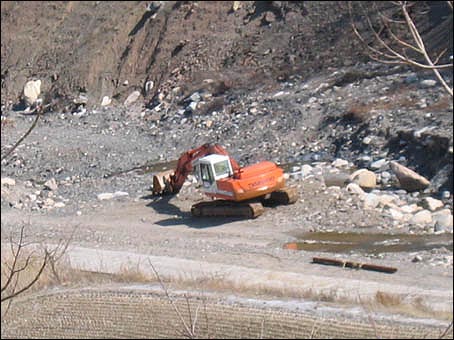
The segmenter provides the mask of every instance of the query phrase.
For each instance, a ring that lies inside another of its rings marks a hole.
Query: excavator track
[[[222,200],[214,200],[216,201],[202,202],[196,204],[191,207],[191,214],[196,217],[210,217],[214,216],[223,217],[232,217],[255,218],[261,215],[265,211],[261,203],[254,203],[238,202]]]

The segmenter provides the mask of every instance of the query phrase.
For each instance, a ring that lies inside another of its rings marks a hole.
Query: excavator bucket
[[[170,181],[170,176],[174,174],[174,170],[169,170],[158,173],[156,173],[153,177],[153,195],[161,195],[165,193],[170,192],[170,187],[169,189],[168,184]]]

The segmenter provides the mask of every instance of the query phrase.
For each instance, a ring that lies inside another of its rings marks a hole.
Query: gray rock
[[[361,196],[365,194],[364,190],[357,184],[355,183],[349,183],[346,187],[346,189],[349,193],[356,194]]]
[[[98,200],[108,200],[113,198],[114,196],[114,194],[112,193],[102,193],[97,195]]]
[[[364,208],[367,209],[373,209],[377,207],[379,205],[380,201],[380,200],[377,194],[369,193],[364,196]]]
[[[372,138],[369,136],[365,136],[367,137],[363,138],[362,142],[364,142],[362,143],[368,145],[372,142]]]
[[[199,93],[197,92],[194,93],[188,98],[191,99],[192,102],[196,102],[196,103],[200,101],[201,101],[201,97]]]
[[[308,175],[312,174],[313,170],[313,167],[311,165],[305,164],[301,167],[301,172],[303,176],[303,177],[307,177]]]
[[[44,183],[44,186],[45,188],[50,190],[54,190],[54,191],[58,189],[58,186],[56,181],[55,178],[52,178],[48,180]]]
[[[377,179],[376,175],[372,172],[366,169],[360,169],[351,174],[350,177],[350,181],[353,182],[357,183],[361,188],[366,189],[371,189],[375,188],[377,183]]]
[[[145,85],[145,92],[148,93],[152,90],[154,86],[154,82],[151,80],[150,80],[146,82]]]
[[[195,111],[197,107],[197,102],[193,101],[194,102],[191,102],[188,106],[189,109],[193,111]]]
[[[415,83],[418,79],[418,78],[417,74],[413,73],[409,75],[405,78],[404,82],[408,84]]]
[[[41,80],[37,79],[39,80],[31,80],[26,83],[24,87],[24,98],[27,104],[30,105],[34,104],[37,100],[39,96],[40,92]]]
[[[8,177],[4,177],[2,178],[1,179],[1,186],[14,186],[16,183],[14,179]]]
[[[331,163],[332,166],[337,167],[337,168],[348,167],[349,163],[347,160],[339,159],[339,158],[335,160]]]
[[[140,91],[138,91],[136,90],[131,93],[124,102],[124,105],[127,106],[137,101],[138,99],[141,95]]]
[[[343,173],[324,173],[323,175],[324,181],[326,186],[336,186],[343,187],[347,185],[350,181],[349,178],[349,174]]]
[[[421,202],[421,206],[431,211],[434,211],[443,207],[444,205],[442,201],[435,199],[431,197],[424,197]]]
[[[428,224],[432,223],[432,215],[430,211],[426,210],[422,210],[413,215],[414,216],[410,219],[410,223],[413,224],[420,224],[420,225],[424,224]]]
[[[435,86],[437,82],[435,80],[431,79],[427,79],[422,81],[421,80],[420,85],[423,87],[428,88],[426,87],[431,87]]]
[[[448,209],[442,209],[432,214],[432,217],[435,222],[435,231],[439,230],[448,231],[452,231],[453,225],[453,215],[452,215],[450,210]]]
[[[377,170],[383,168],[388,164],[388,161],[385,159],[381,159],[376,161],[375,161],[371,163],[370,167],[372,168],[370,169]]]
[[[449,199],[451,195],[451,194],[450,192],[446,190],[447,191],[443,191],[441,194],[441,197],[445,199]]]
[[[412,214],[418,211],[423,209],[417,205],[413,203],[413,204],[408,205],[404,205],[400,207],[400,210],[405,213],[410,213]]]
[[[101,103],[101,106],[106,106],[110,104],[111,102],[111,98],[110,100],[109,96],[104,96]]]
[[[129,196],[130,195],[126,192],[121,191],[117,191],[113,193],[113,198],[116,198]]]
[[[427,188],[430,184],[429,180],[406,167],[394,161],[390,161],[390,166],[392,170],[396,175],[399,181],[401,188],[409,192],[421,190]]]

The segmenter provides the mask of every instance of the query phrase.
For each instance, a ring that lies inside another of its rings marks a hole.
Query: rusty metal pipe
[[[397,270],[397,268],[378,265],[370,264],[366,264],[358,262],[349,261],[333,259],[314,257],[313,259],[313,263],[328,265],[332,265],[351,268],[368,270],[381,272],[388,273],[395,273]]]

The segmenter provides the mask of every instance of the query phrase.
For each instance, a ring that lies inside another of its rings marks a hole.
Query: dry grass
[[[386,307],[395,306],[401,305],[403,301],[401,296],[397,294],[392,294],[380,291],[377,291],[376,295],[375,296],[375,301],[380,304]]]
[[[201,278],[184,276],[176,279],[161,277],[162,282],[173,289],[192,290],[202,292],[206,291],[222,293],[233,293],[238,296],[262,298],[294,299],[316,301],[347,306],[353,306],[359,303],[371,310],[392,312],[415,317],[433,317],[444,320],[452,320],[452,312],[442,312],[433,310],[425,304],[421,297],[410,300],[401,295],[382,291],[378,291],[375,296],[369,299],[356,299],[342,294],[336,289],[322,290],[303,288],[299,289],[289,286],[276,287],[264,284],[229,280],[221,275],[212,275]],[[48,266],[45,270],[36,284],[30,289],[29,293],[57,286],[72,287],[82,287],[92,284],[127,283],[157,283],[158,279],[153,275],[144,273],[137,267],[122,267],[117,274],[106,274],[76,270],[62,259],[56,266],[57,275]],[[39,257],[34,257],[27,269],[21,274],[19,286],[24,284],[32,278],[41,263]],[[2,258],[2,269],[9,259]],[[2,284],[5,278],[2,270]]]

